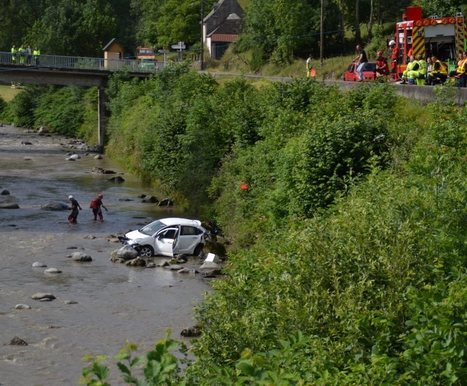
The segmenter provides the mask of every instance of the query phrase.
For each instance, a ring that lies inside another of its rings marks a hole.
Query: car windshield
[[[157,220],[145,226],[139,230],[142,233],[148,235],[152,235],[158,231],[159,230],[166,226],[164,223],[158,220]]]

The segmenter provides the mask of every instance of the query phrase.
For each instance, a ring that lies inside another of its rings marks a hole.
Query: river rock
[[[35,294],[34,294],[30,297],[34,300],[43,301],[51,301],[57,298],[52,294],[50,293],[37,293]]]
[[[170,199],[170,198],[166,198],[162,200],[161,200],[158,205],[159,207],[163,207],[163,206],[167,207],[172,206],[174,205],[173,200]]]
[[[115,176],[117,177],[113,177],[108,180],[115,183],[122,183],[126,180],[124,178],[120,176]]]
[[[90,262],[92,261],[92,257],[82,252],[73,252],[71,256],[72,260],[78,262]]]
[[[4,196],[0,196],[0,209],[19,209],[19,205],[18,205],[15,197],[8,195],[2,195]]]
[[[16,336],[10,340],[10,345],[15,345],[26,346],[29,344],[26,341]]]
[[[185,267],[177,271],[177,273],[182,274],[188,274],[195,273],[195,271],[191,269],[189,269]]]
[[[125,261],[134,259],[138,257],[138,252],[133,248],[131,246],[125,245],[119,249],[112,252],[111,257],[111,261],[113,262],[117,262],[121,260]]]
[[[37,131],[39,135],[43,135],[47,133],[48,133],[48,129],[44,127],[41,126],[38,130],[39,131]]]
[[[74,161],[79,159],[81,158],[79,154],[73,154],[69,156],[65,159],[69,161]]]
[[[10,193],[7,189],[3,189],[0,191],[0,195],[10,195]]]
[[[182,330],[180,334],[181,336],[186,337],[197,337],[201,336],[201,330],[199,326],[194,326]]]
[[[26,304],[17,304],[15,307],[15,309],[21,310],[26,309],[31,309],[31,306],[30,306]]]
[[[94,159],[98,160],[103,159],[103,156],[100,154],[98,154],[94,156]]]
[[[91,171],[91,173],[96,174],[116,174],[116,172],[111,170],[100,168],[102,167],[93,167]]]
[[[37,268],[43,268],[48,266],[44,263],[40,262],[34,262],[32,265],[32,267]]]
[[[129,266],[138,267],[145,267],[146,265],[146,261],[144,258],[138,257],[137,258],[130,260],[126,261],[125,264],[125,265]]]
[[[64,303],[68,305],[77,304],[78,304],[78,302],[73,300],[65,300]]]
[[[46,274],[57,274],[62,273],[62,271],[56,268],[52,267],[45,269],[44,272]]]
[[[170,265],[165,268],[168,269],[172,271],[179,271],[183,269],[184,267],[180,265],[176,264],[172,264],[174,265]]]
[[[158,197],[152,196],[144,196],[146,197],[142,199],[142,203],[157,203],[160,201],[156,198]]]
[[[45,210],[54,211],[60,211],[69,210],[69,206],[66,204],[62,202],[49,202],[49,203],[42,205],[41,204],[41,209]]]

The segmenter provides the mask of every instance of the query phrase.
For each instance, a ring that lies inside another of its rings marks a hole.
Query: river
[[[0,386],[77,385],[84,364],[82,358],[85,354],[114,356],[127,340],[138,343],[141,354],[146,352],[171,329],[173,338],[180,339],[180,330],[193,325],[193,308],[210,288],[209,283],[192,274],[183,275],[163,268],[136,268],[110,262],[110,253],[122,246],[111,239],[111,235],[121,234],[158,218],[184,214],[172,209],[162,209],[153,204],[142,203],[139,195],[149,193],[137,178],[126,173],[122,175],[118,167],[106,159],[98,160],[81,152],[81,158],[75,161],[66,161],[70,140],[59,137],[43,136],[8,126],[0,128],[0,190],[6,189],[17,198],[20,209],[0,209]],[[52,201],[66,202],[69,194],[74,195],[83,207],[76,225],[67,224],[68,211],[44,211],[40,206]],[[89,203],[98,191],[104,193],[104,204],[109,208],[103,223],[93,221]],[[117,171],[126,181],[118,184],[109,181],[110,175],[97,175],[90,172],[95,167]],[[94,259],[89,263],[77,263],[68,257],[75,251],[84,251]],[[38,261],[61,270],[61,274],[45,274],[43,268],[33,268],[32,264]],[[57,298],[49,302],[41,302],[31,299],[32,295],[39,292],[51,293]],[[15,336],[29,343],[23,346],[9,344]],[[113,368],[112,385],[124,384]],[[32,309],[15,309],[18,304],[28,304]]]

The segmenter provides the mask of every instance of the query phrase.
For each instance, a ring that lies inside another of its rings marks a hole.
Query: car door
[[[179,233],[178,238],[175,249],[178,254],[184,253],[187,254],[192,254],[197,245],[201,242],[203,231],[196,227],[186,225],[182,225]]]
[[[176,243],[178,235],[178,227],[170,227],[162,230],[156,235],[155,240],[155,254],[164,256],[173,257],[174,253],[174,248],[177,243]]]

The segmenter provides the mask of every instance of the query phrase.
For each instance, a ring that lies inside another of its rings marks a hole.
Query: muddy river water
[[[127,174],[120,174],[126,181],[118,184],[109,181],[110,175],[96,175],[90,171],[96,167],[120,172],[119,168],[105,159],[99,160],[81,151],[81,158],[75,161],[66,161],[67,153],[80,151],[69,150],[69,140],[63,138],[44,136],[11,127],[0,127],[0,190],[7,189],[17,200],[20,209],[0,209],[0,386],[57,385],[77,385],[84,363],[81,356],[88,354],[114,356],[127,340],[138,343],[140,353],[145,352],[170,329],[177,340],[182,329],[193,325],[193,307],[209,289],[209,284],[193,274],[181,274],[162,268],[138,268],[110,262],[110,253],[121,246],[110,238],[158,218],[184,214],[172,209],[162,209],[153,204],[142,203],[138,196],[150,192],[134,177]],[[73,194],[83,207],[76,225],[67,224],[68,211],[48,211],[41,209],[41,205],[58,201],[66,203],[69,194]],[[93,221],[89,203],[98,191],[104,193],[104,203],[109,210],[103,223]],[[91,255],[93,261],[89,263],[77,263],[68,257],[77,250]],[[51,293],[57,298],[49,302],[41,302],[31,299],[32,295],[39,292]],[[63,271],[59,274],[46,274],[43,268],[32,268],[34,261]],[[10,345],[14,336],[23,339],[28,345]],[[118,374],[111,377],[112,385],[122,384]],[[17,304],[29,305],[31,309],[16,309]]]

